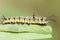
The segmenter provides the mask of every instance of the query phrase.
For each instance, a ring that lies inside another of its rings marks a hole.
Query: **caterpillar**
[[[50,22],[49,21],[47,17],[36,17],[33,13],[33,16],[27,17],[29,16],[25,17],[22,16],[16,17],[7,18],[3,16],[2,24],[29,24],[27,25],[31,24],[42,25],[46,25]]]

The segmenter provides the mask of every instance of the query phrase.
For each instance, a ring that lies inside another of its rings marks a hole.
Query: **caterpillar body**
[[[3,16],[2,24],[30,24],[43,25],[47,25],[49,23],[49,19],[48,21],[47,17],[37,17],[34,15],[29,17],[28,16],[26,17],[21,16],[17,17],[13,17],[7,18]]]

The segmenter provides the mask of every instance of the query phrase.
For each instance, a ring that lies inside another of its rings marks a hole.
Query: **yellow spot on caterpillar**
[[[14,22],[14,20],[10,20],[9,22]]]

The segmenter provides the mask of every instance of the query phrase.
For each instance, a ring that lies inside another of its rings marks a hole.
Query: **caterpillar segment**
[[[9,24],[10,22],[7,17],[5,21],[4,19],[2,22],[2,24]]]
[[[9,22],[10,20],[10,24],[15,24],[15,19],[14,18],[10,18]]]
[[[24,17],[22,16],[20,16],[20,18],[19,22],[22,24],[24,24]]]
[[[48,20],[46,21],[47,18],[45,17],[39,17],[39,25],[44,25],[48,24],[49,21]]]
[[[26,17],[25,18],[24,22],[27,23],[29,22],[29,17],[28,16]]]

